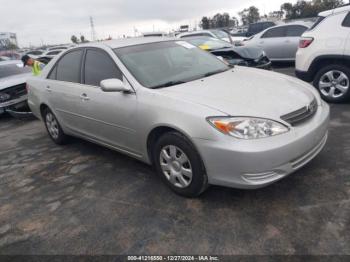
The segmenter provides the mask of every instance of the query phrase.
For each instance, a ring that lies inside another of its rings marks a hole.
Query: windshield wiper
[[[151,87],[151,89],[155,89],[160,88],[168,87],[181,84],[186,83],[185,81],[171,81],[167,82],[163,84],[158,85]]]

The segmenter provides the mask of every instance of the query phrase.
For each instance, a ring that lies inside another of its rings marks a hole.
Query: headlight
[[[0,93],[0,102],[4,102],[10,99],[12,97],[8,94],[4,93]]]
[[[247,117],[213,117],[207,119],[212,126],[221,132],[228,135],[241,139],[256,139],[269,137],[285,133],[289,131],[288,127],[278,122],[272,120],[259,118]]]

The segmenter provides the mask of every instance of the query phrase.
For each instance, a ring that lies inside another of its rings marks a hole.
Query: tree
[[[238,25],[238,20],[234,17],[231,18],[229,14],[227,13],[222,13],[224,14],[218,13],[213,17],[212,18],[204,16],[201,21],[201,27],[202,29],[219,28],[225,28],[234,26]]]
[[[287,19],[293,19],[308,18],[317,16],[320,12],[338,7],[343,4],[343,0],[310,0],[312,1],[298,0],[294,5],[290,3],[286,3],[282,4],[281,9],[281,11],[284,11],[286,20]]]
[[[71,40],[74,44],[78,44],[78,38],[74,35],[71,36]]]
[[[89,41],[87,40],[86,40],[84,35],[81,35],[80,38],[81,43],[85,43]]]
[[[235,27],[237,27],[239,25],[239,21],[236,17],[232,17],[231,20],[230,24],[231,22],[230,26]]]
[[[281,10],[282,12],[283,10],[286,16],[286,19],[290,19],[293,15],[293,4],[289,3],[284,3],[283,5],[282,3]]]
[[[203,17],[201,21],[201,25],[202,29],[209,29],[210,27],[210,19],[207,18],[209,17],[204,16],[206,17]]]
[[[253,6],[250,7],[245,9],[238,13],[241,18],[241,22],[242,20],[243,25],[245,25],[258,22],[260,18],[260,15],[259,10],[257,7]]]
[[[268,17],[271,18],[275,18],[279,20],[281,20],[283,18],[284,12],[281,10],[277,11],[273,11],[269,13]]]

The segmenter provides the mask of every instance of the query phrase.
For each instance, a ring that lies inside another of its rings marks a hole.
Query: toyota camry
[[[266,186],[287,176],[304,166],[320,152],[326,143],[329,115],[329,108],[312,86],[295,78],[269,71],[237,66],[232,68],[213,55],[185,41],[162,38],[134,38],[81,45],[65,51],[53,59],[45,68],[40,77],[32,77],[28,80],[29,104],[34,114],[44,122],[49,135],[56,144],[66,143],[69,136],[76,136],[121,152],[154,166],[161,179],[176,193],[189,197],[198,196],[210,185],[218,185],[236,188],[251,189]]]

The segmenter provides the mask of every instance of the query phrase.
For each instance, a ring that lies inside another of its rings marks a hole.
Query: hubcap
[[[349,79],[346,74],[340,71],[336,70],[332,70],[324,74],[320,79],[319,83],[319,87],[320,91],[324,96],[334,98],[338,98],[342,96],[348,91],[349,87]]]
[[[192,169],[191,164],[186,154],[179,148],[173,145],[169,145],[164,147],[163,147],[160,153],[160,163],[163,173],[170,183],[179,188],[184,188],[190,185],[192,178]]]
[[[56,119],[52,113],[48,112],[46,115],[46,123],[49,134],[55,139],[57,139],[59,135],[58,123],[57,123]]]

